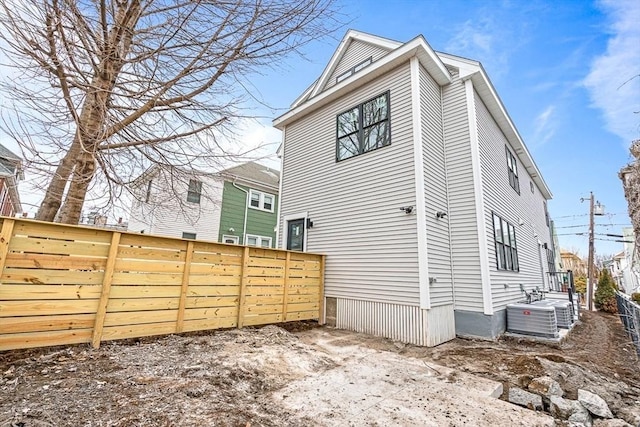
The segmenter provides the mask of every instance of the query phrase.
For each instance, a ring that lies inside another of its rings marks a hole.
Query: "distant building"
[[[213,174],[194,174],[186,177],[176,178],[170,172],[162,171],[152,168],[135,181],[137,196],[132,205],[129,223],[129,231],[183,238],[205,240],[265,247],[275,247],[275,229],[277,221],[278,189],[280,175],[278,171],[254,162],[250,162]]]
[[[583,276],[586,277],[587,275],[587,262],[586,262],[576,254],[568,251],[561,251],[560,256],[562,263],[563,269],[566,271],[572,271],[575,277]]]
[[[22,159],[0,144],[0,215],[7,216],[14,216],[22,211],[18,188],[18,181],[23,180]]]

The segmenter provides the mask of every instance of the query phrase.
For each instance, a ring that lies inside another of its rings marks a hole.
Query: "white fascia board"
[[[325,86],[329,77],[333,72],[335,68],[340,61],[350,44],[353,40],[357,40],[382,47],[390,50],[394,50],[403,44],[389,39],[353,30],[349,30],[345,35],[343,39],[333,55],[327,66],[320,77],[312,87],[312,90],[309,96],[312,97],[318,94]],[[298,106],[298,101],[293,104]]]
[[[419,287],[420,309],[431,309],[428,269],[427,229],[426,222],[426,210],[422,134],[421,106],[420,93],[419,70],[419,59],[415,56],[410,59],[412,115],[412,121],[414,149],[414,160],[415,198],[417,229],[418,257]]]
[[[489,265],[488,246],[485,223],[485,215],[484,198],[482,180],[482,168],[480,156],[479,140],[473,82],[470,80],[465,80],[465,90],[470,139],[471,157],[471,161],[475,198],[476,224],[478,237],[481,277],[481,285],[483,297],[483,309],[485,315],[493,315],[493,306],[491,288]]]
[[[496,122],[512,146],[523,165],[538,187],[544,197],[548,200],[553,197],[536,164],[491,82],[482,66],[479,62],[442,53],[437,53],[444,63],[455,67],[460,70],[460,78],[465,80],[470,78],[473,82],[476,90],[487,107]]]
[[[287,124],[328,104],[338,98],[379,77],[385,73],[408,61],[412,56],[417,56],[420,62],[438,84],[443,85],[451,83],[451,76],[444,65],[426,42],[423,37],[419,36],[375,62],[360,72],[353,75],[288,112],[273,120],[274,127],[282,130]]]
[[[312,91],[315,87],[318,82],[318,80],[317,80],[311,84],[299,97],[295,99],[293,103],[291,104],[290,109],[292,109],[296,107],[308,99]]]

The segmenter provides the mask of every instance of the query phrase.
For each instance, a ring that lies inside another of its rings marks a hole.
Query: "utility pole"
[[[588,258],[588,268],[587,291],[587,306],[589,311],[593,311],[593,282],[594,276],[593,272],[594,254],[594,197],[593,192],[590,192],[590,203],[589,226],[589,235]]]

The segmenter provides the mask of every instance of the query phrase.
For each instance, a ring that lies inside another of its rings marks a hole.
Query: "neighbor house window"
[[[518,179],[517,164],[516,159],[509,149],[505,146],[507,161],[509,182],[510,186],[520,195],[519,177]]]
[[[151,180],[149,180],[147,186],[147,188],[145,198],[145,202],[148,204],[151,198],[152,188],[153,181]]]
[[[194,179],[190,179],[189,182],[187,197],[187,201],[193,203],[200,203],[202,188],[202,182]]]
[[[253,235],[247,234],[246,237],[246,245],[253,246],[263,247],[267,248],[271,248],[272,242],[272,238],[263,236]]]
[[[182,238],[185,239],[192,239],[192,240],[196,239],[196,233],[188,232],[183,232],[182,234]]]
[[[239,242],[239,236],[227,235],[223,235],[222,238],[223,243],[232,244],[238,244]]]
[[[250,197],[250,202],[249,206],[252,208],[272,212],[274,211],[275,200],[275,196],[270,194],[261,192],[256,190],[250,190],[249,199]]]
[[[494,236],[496,253],[496,259],[497,269],[504,270],[519,271],[519,267],[516,242],[515,227],[494,213],[493,216]]]
[[[361,62],[342,73],[336,77],[336,83],[338,83],[342,81],[361,70],[367,66],[372,63],[372,57],[370,57],[365,60]]]
[[[337,161],[343,160],[390,144],[389,101],[389,91],[336,116],[337,117]]]

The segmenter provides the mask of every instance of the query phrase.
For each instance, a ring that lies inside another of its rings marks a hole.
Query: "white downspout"
[[[244,221],[243,226],[242,245],[246,245],[246,232],[248,211],[249,201],[249,191],[246,190],[236,185],[235,179],[232,183],[233,186],[238,189],[245,193],[245,200]]]

